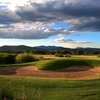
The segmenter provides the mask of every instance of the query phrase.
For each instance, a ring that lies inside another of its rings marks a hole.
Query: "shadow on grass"
[[[11,91],[9,90],[11,89],[5,88],[4,88],[0,90],[0,100],[14,100],[13,97],[13,95]]]
[[[59,70],[56,70],[56,72],[74,72],[87,71],[95,67],[87,66],[72,66],[74,67],[70,67]],[[53,71],[54,71],[54,70],[53,69]]]
[[[60,67],[57,67],[61,69],[48,70],[48,71],[59,72],[75,72],[86,71],[91,69],[95,67],[93,66],[92,66],[87,62],[83,61],[79,60],[81,61],[72,61],[74,62],[71,61],[62,63],[63,65],[65,66],[61,68],[60,65],[62,64],[60,63],[57,65]]]
[[[16,71],[20,68],[18,67],[0,67],[0,75],[12,75],[16,74]]]

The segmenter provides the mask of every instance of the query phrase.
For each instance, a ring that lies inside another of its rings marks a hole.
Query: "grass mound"
[[[76,59],[54,59],[56,60],[52,60],[40,61],[36,64],[38,69],[43,70],[56,70],[65,68],[75,66],[100,66],[100,61],[98,60],[90,60]]]

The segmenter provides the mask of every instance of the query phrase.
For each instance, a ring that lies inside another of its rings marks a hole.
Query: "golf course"
[[[100,100],[100,0],[0,0],[0,100]]]
[[[100,94],[100,88],[99,90],[100,84],[100,57],[94,56],[73,56],[69,58],[70,57],[62,57],[64,58],[58,57],[50,56],[50,59],[48,55],[47,60],[46,58],[38,61],[24,63],[14,64],[1,64],[0,67],[0,100],[10,100],[67,100],[99,100]]]

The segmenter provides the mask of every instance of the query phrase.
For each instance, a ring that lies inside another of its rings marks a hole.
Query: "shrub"
[[[44,57],[42,56],[37,56],[37,58],[36,56],[37,60],[44,60]]]
[[[65,57],[63,56],[65,55],[61,54],[56,53],[55,56],[58,57]]]
[[[67,54],[63,57],[71,57],[71,55],[69,54]]]
[[[15,62],[15,55],[7,55],[5,59],[5,63],[8,64],[14,64]]]
[[[97,56],[100,57],[100,54]]]
[[[34,54],[23,53],[25,54],[21,53],[23,54],[18,54],[16,57],[16,62],[19,63],[23,63],[35,61],[38,60],[32,55]]]
[[[1,55],[0,53],[0,64],[14,64],[15,62],[15,55],[13,54],[2,53]]]
[[[0,64],[4,64],[5,62],[5,55],[4,54],[0,54]]]

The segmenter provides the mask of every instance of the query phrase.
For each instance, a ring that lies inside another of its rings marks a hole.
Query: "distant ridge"
[[[66,49],[64,47],[52,46],[35,46],[37,47],[33,47],[37,49],[50,50],[57,50]]]
[[[33,47],[22,45],[16,46],[12,46],[4,45],[6,46],[1,46],[0,49],[0,51],[26,51],[39,50],[64,50],[62,49],[74,50],[74,49],[68,48],[61,47],[59,46],[60,47],[56,46],[37,46]],[[75,48],[76,51],[77,50],[100,50],[100,48],[86,48],[79,47]]]
[[[5,46],[0,47],[0,51],[25,51],[32,50],[34,48],[27,46],[22,45],[16,46],[9,46],[5,45]]]
[[[66,49],[64,47],[50,46],[38,46],[32,47],[23,45],[15,46],[9,46],[5,45],[5,46],[0,47],[0,51],[25,51],[38,50],[57,50]]]

